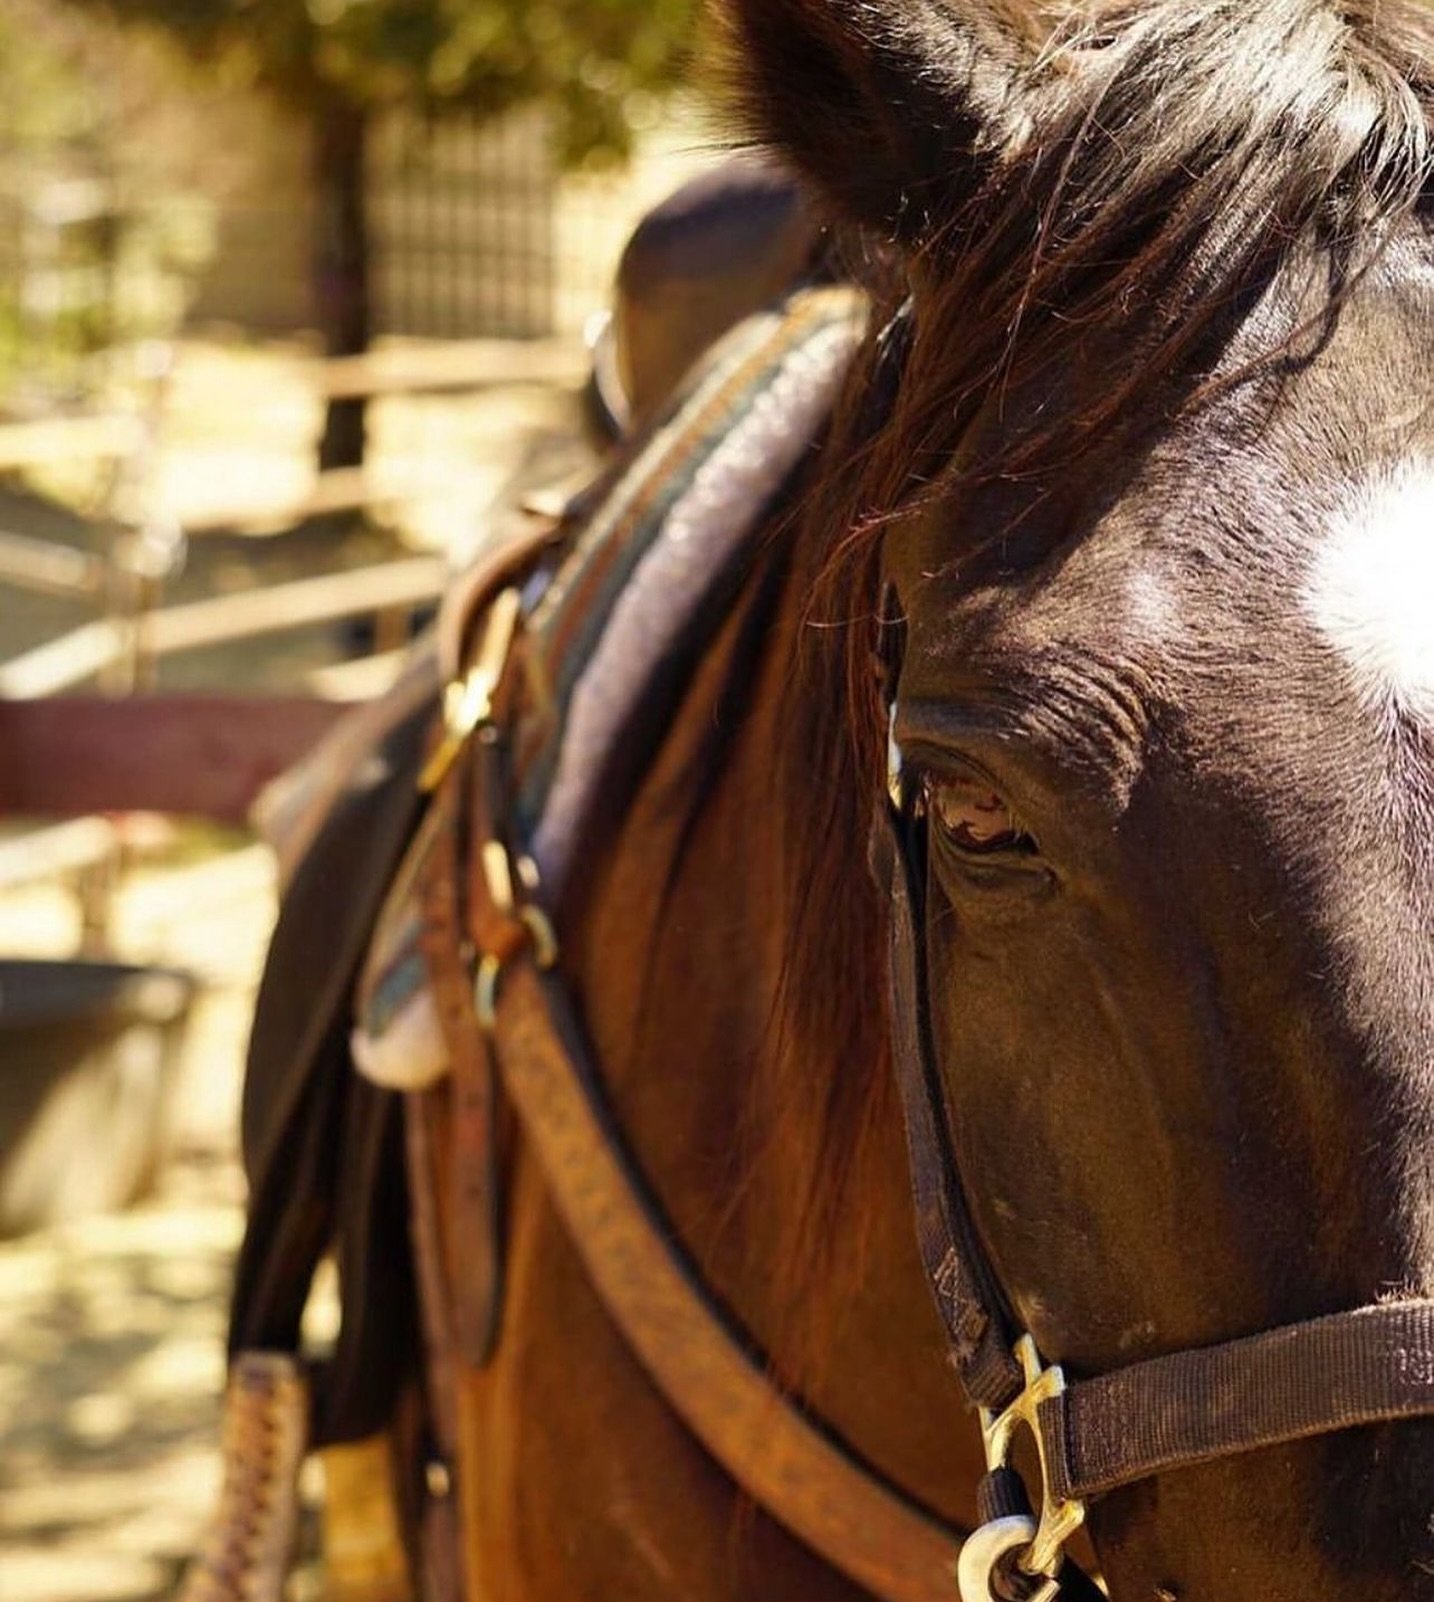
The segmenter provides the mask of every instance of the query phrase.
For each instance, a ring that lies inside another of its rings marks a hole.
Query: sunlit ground
[[[174,1150],[154,1198],[132,1211],[75,1221],[0,1247],[0,1596],[31,1602],[100,1602],[168,1596],[214,1494],[216,1404],[222,1382],[224,1308],[232,1256],[240,1233],[242,1187],[233,1157],[234,1118],[248,1011],[273,907],[273,873],[262,847],[240,846],[176,866],[149,867],[131,874],[116,903],[115,947],[128,958],[187,967],[205,982],[183,1040],[175,1099]],[[63,889],[43,887],[0,898],[0,935],[6,950],[64,953],[77,935],[75,901]]]

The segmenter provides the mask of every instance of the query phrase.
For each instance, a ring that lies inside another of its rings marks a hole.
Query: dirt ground
[[[182,827],[168,845],[128,868],[113,907],[111,951],[126,961],[178,967],[201,980],[197,1000],[183,1032],[174,1092],[171,1149],[152,1195],[128,1211],[80,1219],[0,1245],[0,1598],[5,1602],[155,1602],[171,1593],[215,1495],[217,1427],[228,1281],[242,1223],[242,1185],[233,1149],[242,1060],[254,990],[275,908],[274,873],[267,849],[252,838]],[[422,456],[429,483],[449,490],[420,498],[384,525],[294,532],[263,539],[225,533],[198,544],[177,593],[182,597],[295,577],[424,545],[473,546],[494,497],[575,465],[575,397],[526,387],[461,401],[386,403],[376,417],[379,474]],[[176,504],[201,504],[223,491],[221,480],[254,482],[277,503],[301,488],[315,417],[284,384],[282,352],[265,375],[248,355],[230,360],[208,348],[190,352],[181,371],[187,399],[165,467],[166,492]],[[294,687],[353,647],[352,638],[331,630],[179,658],[163,675],[171,685]],[[69,957],[79,948],[80,910],[73,881],[42,881],[0,891],[0,956]],[[0,591],[0,656],[10,657],[85,620],[82,607]],[[0,526],[94,549],[105,532],[82,516],[42,504],[12,488],[0,490]]]
[[[173,1148],[152,1197],[130,1211],[79,1219],[0,1246],[0,1595],[8,1602],[134,1602],[168,1596],[216,1491],[216,1403],[222,1385],[224,1309],[232,1257],[241,1229],[242,1186],[234,1155],[235,1118],[248,1013],[274,906],[273,873],[263,846],[237,843],[185,864],[162,863],[131,874],[116,907],[115,948],[131,959],[184,967],[203,981],[184,1033],[177,1081]],[[74,949],[79,907],[66,888],[44,884],[0,900],[0,930],[6,950],[59,957]]]

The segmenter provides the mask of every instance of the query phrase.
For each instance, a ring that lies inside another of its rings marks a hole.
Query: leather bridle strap
[[[466,929],[472,948],[451,939],[433,953],[470,997],[451,1022],[470,1037],[465,1053],[490,1059],[594,1290],[641,1366],[674,1411],[742,1491],[828,1563],[883,1602],[948,1602],[965,1532],[948,1526],[865,1460],[779,1386],[763,1353],[697,1271],[617,1124],[572,995],[534,931],[549,925],[526,895],[524,874],[512,863],[502,898],[481,870],[467,882]],[[476,861],[506,850],[502,743],[495,728],[473,740],[464,763],[450,768],[443,785],[467,793],[470,853]],[[429,858],[433,894],[443,895],[448,859],[436,852]]]
[[[505,1088],[543,1171],[552,1199],[604,1305],[650,1378],[711,1455],[752,1499],[841,1572],[885,1602],[948,1602],[962,1538],[858,1457],[774,1383],[765,1360],[704,1284],[678,1243],[676,1232],[641,1176],[606,1103],[587,1041],[561,978],[538,970],[530,952],[522,952],[504,973],[493,1024],[493,1046]]]
[[[954,1362],[971,1398],[992,1414],[1019,1410],[1040,1435],[1047,1502],[1075,1504],[1166,1471],[1345,1429],[1434,1415],[1434,1301],[1414,1300],[1369,1306],[1219,1345],[1149,1360],[1096,1378],[1068,1381],[1058,1375],[1051,1394],[1033,1394],[1029,1376],[1009,1358],[1018,1336],[976,1232],[953,1155],[945,1098],[930,1041],[923,908],[925,864],[924,823],[911,807],[888,806],[873,839],[874,868],[890,887],[892,1027],[896,1072],[905,1114],[922,1252],[934,1296],[951,1339]]]

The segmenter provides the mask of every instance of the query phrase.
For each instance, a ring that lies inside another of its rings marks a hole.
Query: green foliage
[[[172,54],[47,0],[0,0],[0,397],[23,395],[27,403],[82,394],[104,365],[91,358],[118,342],[167,335],[180,323],[192,278],[213,251],[213,214],[185,160],[197,144],[187,115],[167,105],[162,90],[172,72]]]
[[[572,159],[597,150],[624,150],[632,99],[673,84],[693,50],[699,0],[73,0],[132,22],[157,26],[201,63],[222,63],[229,76],[243,76],[303,107],[330,96],[358,106],[408,105],[438,112],[450,105],[491,115],[536,98],[549,104],[563,153]]]

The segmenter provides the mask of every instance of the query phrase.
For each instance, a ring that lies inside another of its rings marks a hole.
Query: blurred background
[[[243,1212],[233,1145],[243,1044],[276,896],[273,856],[242,818],[254,757],[235,743],[232,773],[193,771],[195,744],[145,713],[153,693],[215,694],[217,750],[227,697],[251,696],[267,758],[304,740],[303,707],[361,699],[384,689],[455,565],[523,498],[561,495],[594,461],[591,355],[622,245],[642,212],[715,157],[710,118],[692,84],[700,49],[694,0],[0,0],[0,1595],[8,1602],[131,1602],[170,1594],[214,1495],[225,1297]],[[145,771],[173,780],[207,818],[124,809]]]

